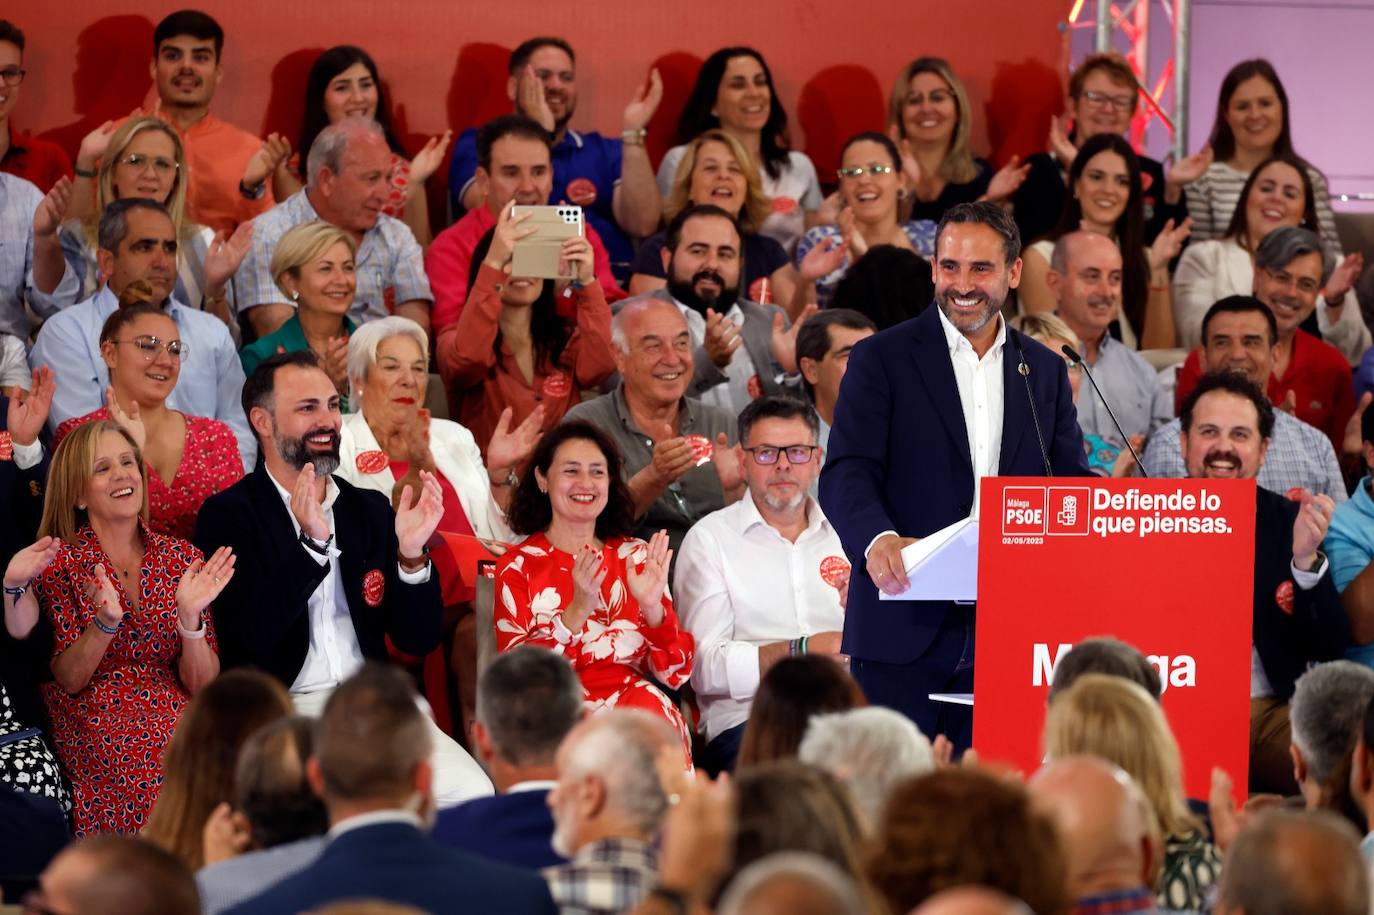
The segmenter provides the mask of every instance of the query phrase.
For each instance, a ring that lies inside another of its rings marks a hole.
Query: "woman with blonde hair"
[[[988,162],[971,154],[972,110],[965,88],[946,60],[928,56],[911,61],[898,75],[889,98],[889,135],[900,148],[902,175],[911,211],[905,219],[938,221],[946,210],[959,203],[986,200],[1000,202],[1009,199],[1024,180],[1028,170],[1015,155],[995,174]]]
[[[741,235],[741,294],[753,301],[791,303],[796,284],[796,274],[785,249],[777,240],[759,231],[773,211],[771,201],[765,192],[759,167],[741,141],[721,128],[707,130],[687,144],[669,193],[664,202],[664,220],[668,224],[690,205],[716,205],[734,217]],[[666,231],[651,236],[640,245],[633,263],[629,291],[634,296],[667,286]],[[772,286],[764,295],[764,279]]]
[[[1094,755],[1122,767],[1136,781],[1149,801],[1165,839],[1164,864],[1155,890],[1161,909],[1205,911],[1210,888],[1218,881],[1221,864],[1220,852],[1205,833],[1203,823],[1190,811],[1183,786],[1182,763],[1179,750],[1162,709],[1142,686],[1124,678],[1101,674],[1083,674],[1049,706],[1042,735],[1043,752],[1047,760],[1074,755]]]
[[[63,224],[60,233],[65,258],[83,282],[79,300],[97,293],[102,283],[97,259],[99,222],[107,204],[115,200],[138,197],[154,200],[168,208],[178,238],[177,281],[172,297],[184,305],[213,313],[238,334],[230,280],[250,248],[252,225],[245,222],[232,235],[192,223],[187,214],[187,162],[184,148],[176,129],[156,117],[133,117],[111,133],[103,126],[84,139],[82,156],[93,155],[101,161],[94,179],[93,208],[73,206],[76,216]],[[72,199],[77,200],[82,189],[78,186]]]

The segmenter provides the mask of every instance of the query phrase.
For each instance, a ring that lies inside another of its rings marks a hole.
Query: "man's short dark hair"
[[[128,213],[134,210],[141,209],[160,213],[171,222],[171,217],[166,207],[160,202],[146,198],[131,197],[114,200],[107,204],[100,217],[97,234],[99,248],[113,253],[117,252],[119,244],[125,239],[128,229]]]
[[[938,224],[935,242],[937,258],[940,238],[947,226],[958,224],[981,224],[993,229],[1002,239],[1006,266],[1010,266],[1021,254],[1021,240],[1018,227],[1008,211],[997,204],[987,201],[976,201],[956,205],[945,211]]]
[[[426,720],[416,701],[416,695],[405,674],[392,665],[369,661],[330,695],[315,729],[315,751],[327,805],[334,801],[374,801],[412,793],[416,768],[429,757],[433,746]]]
[[[1335,263],[1330,254],[1315,232],[1302,226],[1284,226],[1270,231],[1259,243],[1254,254],[1255,267],[1272,273],[1284,269],[1298,257],[1314,254],[1319,256],[1321,264],[1319,283],[1324,287],[1334,269]]]
[[[712,204],[695,204],[685,208],[672,219],[665,232],[665,248],[671,252],[675,253],[681,239],[682,230],[690,219],[711,217],[724,219],[734,227],[737,235],[742,235],[736,218],[720,207]]]
[[[534,53],[543,47],[554,47],[564,52],[575,66],[576,58],[572,47],[565,39],[553,36],[539,36],[524,41],[511,52],[508,70],[510,76],[517,76],[526,67]]]
[[[220,57],[224,41],[224,33],[222,28],[214,18],[199,10],[187,9],[174,12],[162,19],[155,29],[153,39],[153,52],[157,55],[163,42],[181,35],[188,35],[199,40],[213,40],[216,59]]]
[[[1094,673],[1120,677],[1138,683],[1158,702],[1161,697],[1161,683],[1158,669],[1150,663],[1144,654],[1127,643],[1113,637],[1093,637],[1078,643],[1056,665],[1047,701],[1051,702],[1083,674]]]
[[[550,134],[537,122],[527,116],[516,114],[498,116],[479,127],[476,137],[478,165],[489,173],[491,169],[491,157],[493,148],[496,142],[507,137],[514,137],[536,141],[541,143],[552,152],[552,140]]]
[[[801,419],[807,424],[814,442],[819,433],[819,417],[810,402],[799,398],[781,395],[768,395],[751,401],[740,413],[737,421],[739,440],[742,445],[749,444],[749,435],[754,424],[765,419]]]
[[[1272,312],[1263,302],[1251,295],[1234,295],[1220,299],[1211,306],[1204,316],[1201,326],[1201,338],[1204,349],[1207,344],[1209,326],[1214,317],[1223,314],[1242,314],[1254,312],[1263,315],[1269,330],[1269,342],[1272,347],[1278,340],[1277,324]]]
[[[95,865],[85,881],[69,890],[75,910],[85,915],[199,915],[200,899],[194,878],[186,865],[171,853],[147,840],[138,837],[106,834],[84,840],[63,854],[83,854]]]
[[[870,330],[876,332],[878,328],[869,317],[855,310],[846,308],[831,308],[817,312],[803,322],[797,333],[795,348],[795,355],[799,365],[802,358],[808,358],[818,362],[824,359],[832,344],[829,328],[836,326],[854,330]],[[813,386],[802,373],[803,386],[808,397],[814,402],[815,393]]]
[[[25,36],[22,30],[12,22],[6,19],[0,19],[0,41],[8,42],[14,44],[20,51],[22,56],[26,46]]]
[[[1186,434],[1191,431],[1194,411],[1202,396],[1215,391],[1223,391],[1251,401],[1257,411],[1260,436],[1267,441],[1272,437],[1275,420],[1274,410],[1264,393],[1254,382],[1236,372],[1215,372],[1204,375],[1195,387],[1184,400],[1179,413],[1182,431]]]
[[[558,746],[581,717],[583,709],[583,690],[580,679],[565,659],[543,648],[524,646],[497,656],[483,674],[477,691],[476,716],[488,733],[496,753],[511,764],[522,766],[552,766]]]
[[[294,352],[274,354],[261,362],[247,378],[241,392],[241,403],[245,416],[250,415],[253,407],[262,407],[271,411],[275,388],[275,376],[278,369],[288,366],[294,366],[300,368],[320,368],[319,358],[310,350],[302,350]]]

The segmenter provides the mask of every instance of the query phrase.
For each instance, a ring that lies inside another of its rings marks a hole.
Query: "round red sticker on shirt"
[[[701,435],[689,435],[684,438],[694,451],[696,465],[701,466],[712,458],[714,448],[710,439]]]
[[[379,570],[374,569],[367,572],[364,577],[362,590],[364,599],[369,606],[376,608],[381,605],[384,594],[385,583],[383,573]]]
[[[1292,580],[1286,580],[1277,587],[1275,594],[1275,600],[1278,607],[1285,613],[1291,616],[1294,611],[1294,586]]]
[[[576,178],[568,183],[566,187],[566,197],[572,202],[580,206],[587,207],[595,203],[598,195],[596,185],[590,180],[586,178]]]
[[[368,450],[358,454],[355,459],[356,468],[363,474],[373,474],[381,472],[389,467],[389,457],[381,450]]]
[[[0,460],[5,461],[9,461],[13,460],[13,443],[11,434],[7,431],[0,431]]]
[[[841,556],[830,556],[823,559],[820,564],[820,575],[825,582],[832,587],[838,588],[851,571],[851,564]]]
[[[1142,194],[1150,189],[1153,182],[1153,178],[1151,174],[1142,170],[1140,177]]]
[[[748,379],[747,386],[748,393],[751,399],[757,400],[763,396],[763,391],[761,382],[759,377],[756,373]]]
[[[556,371],[546,376],[542,383],[541,388],[543,395],[552,398],[562,398],[568,395],[572,387],[571,378],[566,372]]]
[[[1299,486],[1291,488],[1285,493],[1285,497],[1291,501],[1300,503],[1307,492],[1305,488]]]
[[[748,294],[748,299],[761,304],[771,304],[773,299],[770,278],[765,276],[755,280],[749,285]]]
[[[798,206],[798,202],[793,198],[785,196],[772,197],[772,208],[774,213],[783,214],[790,214],[796,210]]]

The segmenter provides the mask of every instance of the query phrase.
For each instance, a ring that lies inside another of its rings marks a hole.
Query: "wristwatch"
[[[257,200],[262,198],[266,192],[266,182],[261,183],[251,188],[241,180],[239,186],[239,192],[242,197],[248,200]]]
[[[307,548],[320,555],[327,556],[329,548],[334,538],[332,533],[323,541],[319,541],[315,539],[302,530],[299,536],[299,542]]]

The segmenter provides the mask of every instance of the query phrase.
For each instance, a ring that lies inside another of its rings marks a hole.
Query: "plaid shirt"
[[[581,848],[569,863],[545,869],[543,874],[549,885],[551,894],[562,915],[616,915],[636,906],[651,890],[657,871],[657,853],[647,842],[626,838],[608,838]]]
[[[35,285],[33,271],[33,218],[44,196],[34,184],[8,173],[0,173],[0,333],[9,334],[27,342],[29,326],[24,306],[25,300],[39,317],[47,318],[75,302],[79,287],[79,279],[69,266],[65,267],[62,278],[51,294],[44,294]]]
[[[1282,495],[1294,487],[1302,487],[1316,494],[1325,494],[1338,503],[1347,500],[1347,492],[1331,441],[1321,431],[1281,410],[1275,410],[1275,423],[1270,443],[1257,477],[1258,485]],[[1182,478],[1188,475],[1180,445],[1181,420],[1176,419],[1157,430],[1150,438],[1142,459],[1148,476],[1162,478]]]

